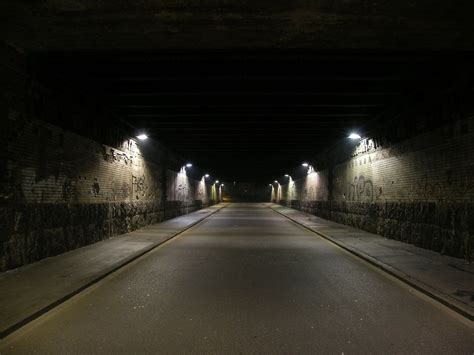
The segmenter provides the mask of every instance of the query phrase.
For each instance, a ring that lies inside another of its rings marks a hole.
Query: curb
[[[348,252],[362,259],[394,277],[447,307],[471,321],[474,321],[474,313],[468,309],[460,302],[451,298],[428,285],[423,283],[396,269],[354,248],[349,247],[332,237],[300,222],[269,206],[266,206],[276,213],[290,220],[294,223],[299,225],[311,232],[314,233]]]
[[[134,261],[181,234],[228,206],[228,204],[226,204],[206,216],[201,218],[165,239],[142,249],[117,262],[104,270],[93,279],[67,294],[59,299],[40,309],[24,319],[9,326],[0,332],[0,341],[27,324],[43,315],[88,288],[115,272]]]

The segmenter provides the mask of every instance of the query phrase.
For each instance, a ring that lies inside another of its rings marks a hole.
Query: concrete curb
[[[166,238],[166,239],[146,247],[136,252],[106,268],[93,279],[87,282],[76,289],[68,293],[59,299],[40,309],[22,320],[15,323],[0,331],[0,340],[5,338],[27,324],[36,319],[88,288],[115,272],[134,261],[174,238],[207,219],[229,205],[226,204],[182,229]]]
[[[354,248],[350,247],[330,236],[304,224],[267,205],[270,209],[295,223],[325,239],[343,249],[360,258],[393,276],[412,287],[454,311],[473,322],[474,320],[474,313],[467,306],[430,286],[408,275],[393,267],[382,262],[377,259]]]

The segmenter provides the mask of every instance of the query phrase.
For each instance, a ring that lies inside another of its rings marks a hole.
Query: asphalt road
[[[18,332],[0,346],[0,353],[160,353],[216,354],[323,353],[345,354],[358,353],[403,353],[472,354],[474,350],[474,331],[472,325],[404,285],[261,205],[255,204],[233,204],[173,240],[100,282],[89,290],[67,302]]]

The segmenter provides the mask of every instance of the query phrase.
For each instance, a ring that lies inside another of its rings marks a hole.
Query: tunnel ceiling
[[[64,54],[47,54],[35,56],[36,71],[40,80],[58,88],[72,88],[93,97],[127,123],[131,134],[145,132],[185,158],[221,179],[269,182],[300,165],[303,160],[313,161],[315,155],[337,144],[345,144],[347,135],[354,130],[362,134],[369,132],[372,125],[388,110],[398,110],[413,97],[452,87],[464,74],[462,70],[469,58],[447,55],[352,52],[333,53],[282,51],[210,51],[172,52],[161,53],[99,52]]]
[[[377,118],[389,109],[400,108],[412,96],[432,90],[447,88],[458,80],[467,59],[458,56],[474,50],[474,28],[470,1],[383,1],[375,2],[343,0],[305,1],[136,1],[48,0],[37,2],[23,0],[0,5],[2,38],[10,46],[29,55],[38,80],[54,87],[72,89],[92,97],[122,118],[134,132],[142,130],[188,159],[222,179],[269,182],[342,139],[352,130],[366,131]]]
[[[27,51],[36,50],[110,49],[191,48],[286,48],[337,49],[360,48],[411,49],[472,49],[474,41],[472,34],[474,28],[472,0],[401,0],[397,1],[337,0],[301,0],[297,1],[277,0],[254,1],[250,0],[109,0],[105,1],[89,0],[16,0],[0,2],[1,21],[0,29],[8,43]]]

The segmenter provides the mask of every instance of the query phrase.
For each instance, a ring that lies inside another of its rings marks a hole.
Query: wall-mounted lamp
[[[274,182],[274,183],[278,184],[279,183],[276,179]]]
[[[192,163],[187,163],[186,166],[188,168],[192,167],[193,166]]]
[[[210,175],[206,173],[204,176],[205,178],[209,178]]]
[[[283,176],[288,177],[289,177],[289,174],[286,174]]]
[[[349,139],[356,140],[360,140],[361,138],[362,137],[358,134],[354,132],[352,133],[348,136]]]
[[[218,184],[219,182],[219,180],[217,180],[216,179],[215,184]]]
[[[303,167],[308,167],[309,165],[309,163],[305,162],[303,163],[302,164]]]
[[[141,135],[137,135],[136,138],[143,141],[144,140],[148,139],[148,136],[145,134],[139,134]]]

